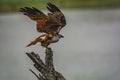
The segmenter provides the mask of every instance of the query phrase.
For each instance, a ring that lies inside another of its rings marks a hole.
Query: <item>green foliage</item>
[[[61,8],[85,8],[96,7],[94,8],[99,7],[104,7],[102,8],[109,7],[119,7],[120,5],[120,0],[0,0],[0,12],[4,11],[2,12],[13,11],[18,11],[20,7],[22,7],[26,6],[33,7],[31,6],[36,7],[41,9],[45,9],[45,6],[47,2],[51,2],[56,4],[57,5]]]

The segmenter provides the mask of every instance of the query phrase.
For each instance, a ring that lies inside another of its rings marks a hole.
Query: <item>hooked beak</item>
[[[64,36],[60,34],[60,38],[64,38]]]

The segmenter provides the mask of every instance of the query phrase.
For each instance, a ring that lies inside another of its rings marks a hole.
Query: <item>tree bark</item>
[[[45,57],[45,63],[42,61],[39,55],[33,52],[29,53],[26,53],[29,58],[33,61],[34,65],[35,68],[40,72],[38,76],[34,71],[33,72],[31,68],[30,71],[36,76],[38,80],[65,80],[65,79],[62,74],[56,71],[54,67],[53,60],[53,52],[51,48],[46,48]]]

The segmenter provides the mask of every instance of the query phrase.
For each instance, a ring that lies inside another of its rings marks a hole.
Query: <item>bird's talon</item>
[[[50,47],[46,47],[46,54],[48,54],[52,51]]]

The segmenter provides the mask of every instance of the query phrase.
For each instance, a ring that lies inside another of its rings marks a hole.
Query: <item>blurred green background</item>
[[[32,6],[42,9],[46,8],[45,7],[46,2],[52,2],[59,6],[59,7],[64,8],[71,8],[69,9],[74,8],[72,9],[79,8],[119,8],[120,6],[120,0],[0,0],[0,12],[10,12],[14,11],[14,12],[19,10],[20,7],[29,6],[31,7]]]

